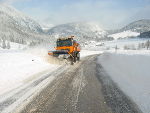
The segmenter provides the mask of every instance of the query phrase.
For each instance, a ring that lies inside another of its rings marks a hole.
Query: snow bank
[[[105,53],[99,57],[98,61],[102,64],[102,65],[106,71],[111,77],[121,88],[127,95],[133,99],[141,109],[144,113],[150,113],[150,68],[149,70],[150,64],[150,52],[148,51],[134,51],[134,54],[133,51],[127,52],[126,50],[123,54],[123,51],[119,51],[118,54],[114,53]]]
[[[92,55],[96,54],[100,54],[104,52],[100,51],[95,51],[85,50],[81,50],[80,54],[81,58]]]
[[[144,56],[142,55],[146,56],[150,56],[150,51],[148,50],[117,50],[117,52],[114,50],[106,50],[108,51],[104,53],[107,54],[108,53],[119,55],[139,55]],[[118,54],[116,54],[116,53],[117,53]]]
[[[60,66],[52,64],[51,64],[47,62],[46,61],[44,58],[42,53],[45,53],[43,52],[40,53],[42,54],[36,55],[33,53],[33,54],[30,52],[1,52],[0,59],[0,66],[1,64],[0,73],[0,94],[2,94],[6,92],[23,84],[25,80],[34,75],[40,72],[47,70],[51,71],[58,68]]]

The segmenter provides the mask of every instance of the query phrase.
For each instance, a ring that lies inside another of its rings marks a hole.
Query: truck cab
[[[74,36],[70,36],[70,37],[61,38],[57,39],[56,44],[55,51],[50,52],[47,54],[52,55],[55,57],[58,57],[63,55],[65,59],[66,57],[67,55],[70,60],[71,60],[72,64],[74,62],[76,62],[76,60],[80,60],[80,47],[79,43],[76,42],[78,41],[74,40]]]
[[[61,38],[57,39],[56,46],[57,44],[56,49],[57,50],[66,50],[70,53],[68,54],[71,54],[75,52],[80,52],[80,45],[76,42],[77,41],[72,38],[74,37],[71,37],[67,38]]]

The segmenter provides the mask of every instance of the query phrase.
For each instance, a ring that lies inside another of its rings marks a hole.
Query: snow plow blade
[[[67,50],[57,50],[55,51],[49,51],[48,54],[49,55],[53,56],[57,56],[65,54],[69,54]]]

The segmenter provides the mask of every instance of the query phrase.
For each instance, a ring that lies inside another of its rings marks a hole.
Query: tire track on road
[[[19,89],[19,91],[17,88],[15,92],[14,90],[12,94],[8,94],[8,96],[4,96],[6,98],[1,100],[3,101],[0,101],[0,111],[1,113],[5,113],[5,112],[7,113],[12,110],[9,109],[12,109],[13,107],[11,108],[11,106],[15,106],[14,104],[18,101],[19,101],[19,99],[23,98],[24,95],[28,93],[35,88],[41,83],[45,80],[52,76],[57,75],[57,73],[58,72],[54,71],[49,73],[41,77],[36,80],[35,80],[29,84],[27,85],[22,85]],[[62,70],[64,71],[64,67],[66,66],[62,66],[57,69]],[[34,92],[30,94],[31,96]],[[1,96],[2,98],[3,96],[3,95]],[[27,98],[23,99],[26,100],[26,99]],[[10,93],[12,92],[7,92]],[[17,104],[16,107],[18,106]]]

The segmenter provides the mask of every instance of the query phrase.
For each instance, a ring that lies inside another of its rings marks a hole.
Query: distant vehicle
[[[71,37],[66,37],[57,39],[56,44],[55,51],[49,51],[48,54],[49,55],[56,57],[63,56],[64,59],[68,59],[72,62],[71,63],[72,66],[75,62],[80,60],[80,47],[79,43],[76,42],[76,40],[74,40],[74,36],[69,36]]]

